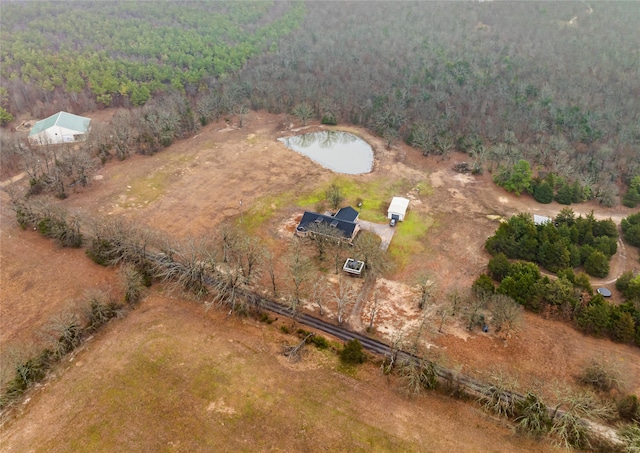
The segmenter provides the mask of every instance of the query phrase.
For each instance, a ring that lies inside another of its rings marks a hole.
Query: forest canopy
[[[276,113],[293,113],[299,105],[316,118],[362,125],[385,137],[385,141],[403,140],[429,155],[445,155],[456,149],[469,153],[475,169],[502,172],[522,161],[529,162],[534,178],[542,168],[571,185],[577,181],[586,196],[610,205],[640,171],[640,86],[637,82],[640,71],[639,29],[640,5],[633,2],[586,3],[582,2],[48,2],[3,2],[3,13],[0,81],[7,94],[1,97],[3,112],[15,115],[28,111],[35,117],[43,117],[55,108],[81,112],[105,106],[137,106],[176,90],[189,98],[193,105],[215,92],[234,92],[237,103]],[[550,192],[546,186],[538,198],[548,201]]]
[[[59,89],[72,96],[89,89],[99,104],[107,106],[119,98],[127,99],[134,105],[143,105],[151,94],[168,86],[181,91],[186,89],[195,94],[200,83],[210,77],[221,77],[238,71],[250,57],[271,48],[278,40],[299,26],[304,13],[304,6],[298,3],[276,8],[273,2],[17,2],[3,4],[2,43],[2,77],[10,87],[25,85],[49,92]],[[13,109],[20,111],[25,107],[15,96]]]

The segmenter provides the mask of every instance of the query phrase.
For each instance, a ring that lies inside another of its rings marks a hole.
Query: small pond
[[[350,174],[361,174],[371,172],[373,164],[373,151],[370,145],[353,134],[340,131],[321,131],[302,135],[281,138],[277,139],[285,144],[288,148],[306,156],[324,167],[339,173]]]

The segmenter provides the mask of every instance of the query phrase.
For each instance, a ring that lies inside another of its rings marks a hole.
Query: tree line
[[[561,270],[582,266],[589,275],[597,277],[605,277],[609,272],[609,260],[617,251],[618,230],[612,219],[596,220],[592,212],[584,217],[575,215],[570,208],[565,208],[553,219],[548,219],[541,224],[536,225],[531,214],[523,213],[513,216],[499,226],[494,235],[488,238],[485,244],[486,250],[493,255],[503,253],[507,258],[524,260],[534,262],[555,273]]]
[[[0,99],[6,112],[15,114],[44,106],[84,111],[107,105],[139,106],[174,90],[187,96],[192,109],[210,103],[209,94],[234,91],[240,98],[235,108],[301,115],[302,121],[323,118],[365,126],[385,138],[389,145],[402,139],[427,155],[447,156],[454,150],[467,151],[477,171],[505,172],[525,160],[535,172],[545,168],[571,188],[577,182],[582,188],[582,198],[595,198],[610,206],[640,172],[640,114],[634,104],[639,61],[632,37],[637,36],[637,5],[626,2],[591,6],[578,2],[547,3],[449,2],[303,3],[266,2],[166,4],[161,13],[146,3],[43,4],[26,2],[3,5],[7,20],[3,24],[1,85],[8,90]],[[556,186],[557,196],[566,200],[567,190]],[[539,198],[547,200],[549,189],[544,184]],[[635,200],[635,188],[627,202]]]
[[[473,289],[477,297],[485,297],[495,293],[507,295],[528,309],[551,317],[571,322],[581,330],[596,336],[607,336],[617,341],[640,345],[640,275],[628,271],[617,279],[616,286],[626,300],[620,305],[608,303],[602,295],[593,291],[587,274],[574,272],[574,268],[582,265],[585,271],[591,275],[602,277],[608,273],[608,259],[616,252],[617,227],[610,219],[598,221],[592,215],[575,217],[570,208],[564,208],[554,220],[540,225],[535,225],[530,215],[522,214],[514,216],[498,227],[497,233],[486,241],[486,248],[493,256],[488,264],[488,274],[483,274],[474,282]],[[640,221],[640,215],[632,215],[622,221],[625,239],[636,237],[628,234],[631,229],[632,235]],[[541,275],[538,264],[557,274],[555,278]]]
[[[374,5],[362,4],[327,5],[323,3],[308,4],[305,24],[273,54],[264,54],[250,60],[240,75],[252,88],[251,107],[286,113],[303,103],[312,107],[316,119],[330,113],[340,121],[358,124],[372,129],[391,143],[402,139],[429,155],[446,156],[455,149],[468,152],[477,170],[493,171],[511,167],[520,160],[527,160],[533,169],[544,168],[572,183],[578,180],[591,196],[607,204],[615,203],[619,184],[627,184],[639,170],[637,109],[633,109],[633,75],[639,66],[632,47],[623,57],[620,50],[629,46],[628,36],[637,36],[637,28],[629,18],[637,14],[637,6],[618,4],[610,8],[567,2],[552,5],[547,3],[405,3],[379,2]]]
[[[19,113],[33,107],[36,100],[47,102],[64,95],[74,104],[86,109],[94,102],[99,106],[143,105],[154,95],[169,87],[195,95],[203,81],[219,78],[238,71],[249,57],[277,46],[278,41],[298,27],[304,13],[304,5],[300,3],[277,5],[273,2],[216,2],[164,3],[161,8],[149,3],[121,2],[57,3],[12,2],[3,5],[3,21],[0,77],[11,94],[3,109]]]

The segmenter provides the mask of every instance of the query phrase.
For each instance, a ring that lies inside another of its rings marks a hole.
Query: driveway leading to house
[[[382,250],[386,251],[388,248],[395,232],[395,227],[390,227],[388,223],[383,224],[366,221],[362,220],[357,220],[362,230],[368,231],[373,233],[379,236],[382,240],[380,247]]]

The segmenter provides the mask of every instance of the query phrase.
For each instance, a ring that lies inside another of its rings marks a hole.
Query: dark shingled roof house
[[[359,230],[359,226],[356,221],[359,215],[358,211],[351,207],[343,207],[334,215],[321,214],[308,211],[304,213],[300,222],[296,229],[296,234],[300,236],[306,236],[310,233],[313,234],[322,234],[322,229],[319,225],[325,225],[330,228],[334,228],[340,232],[337,236],[350,243],[354,238]]]

